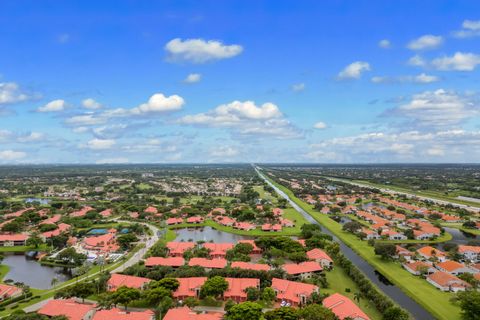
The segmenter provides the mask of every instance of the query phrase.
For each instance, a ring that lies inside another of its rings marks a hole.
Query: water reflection
[[[5,256],[1,264],[7,265],[11,268],[4,278],[5,279],[11,279],[16,282],[21,282],[33,288],[44,289],[48,289],[52,287],[52,279],[57,277],[57,284],[61,283],[72,278],[68,269],[59,267],[43,266],[35,260],[29,259],[23,255],[10,254]]]
[[[252,237],[247,236],[232,234],[217,230],[211,227],[207,226],[208,227],[188,228],[180,229],[176,230],[177,236],[176,241],[203,241],[208,242],[212,241],[218,243],[235,243],[240,240],[249,239],[255,239]]]

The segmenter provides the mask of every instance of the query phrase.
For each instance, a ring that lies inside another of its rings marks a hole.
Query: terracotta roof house
[[[199,216],[195,216],[187,218],[187,223],[199,224],[204,222],[204,218]]]
[[[50,300],[41,308],[36,313],[43,315],[50,317],[59,316],[66,316],[70,320],[88,320],[92,317],[95,312],[95,305],[78,303],[73,299],[53,299],[55,300]]]
[[[113,210],[111,209],[106,209],[102,211],[99,214],[103,217],[108,217],[112,215],[113,214]]]
[[[139,213],[137,212],[129,212],[128,215],[133,219],[137,219],[139,217]]]
[[[221,269],[225,268],[227,264],[227,260],[226,260],[222,258],[212,259],[212,260],[204,258],[191,258],[188,265],[191,266],[200,266],[204,268],[208,271],[212,269]]]
[[[293,306],[298,306],[306,303],[308,298],[310,297],[313,292],[318,292],[319,288],[315,285],[298,282],[275,278],[272,278],[272,288],[276,293],[277,301],[284,301],[291,304]]]
[[[437,249],[430,246],[426,246],[417,250],[417,253],[425,259],[437,259],[440,261],[444,261],[446,260],[446,256],[445,253]]]
[[[248,231],[253,230],[257,227],[254,224],[246,222],[238,222],[233,225],[233,228],[241,230],[246,230]]]
[[[441,262],[437,264],[436,263],[436,268],[441,271],[449,273],[457,276],[464,273],[475,273],[475,270],[472,268],[470,268],[463,264],[455,261],[447,260],[448,261]]]
[[[369,320],[370,318],[354,303],[348,298],[338,293],[334,293],[326,298],[322,301],[323,306],[329,309],[341,320],[348,318],[355,320]]]
[[[55,237],[63,233],[68,232],[71,228],[71,226],[69,224],[61,223],[59,225],[58,223],[58,228],[54,230],[42,233],[42,238],[44,239],[48,239],[52,237]]]
[[[158,213],[158,212],[157,208],[156,208],[152,206],[148,206],[144,211],[146,213],[154,214]]]
[[[218,216],[214,218],[215,221],[224,226],[232,226],[237,222],[233,219],[225,216]]]
[[[268,264],[264,264],[252,263],[240,261],[236,261],[231,263],[231,268],[237,268],[245,270],[265,271],[269,271],[270,270],[270,266]]]
[[[172,225],[179,224],[183,223],[183,219],[181,218],[175,218],[171,217],[173,218],[169,218],[166,220],[166,224],[168,225]]]
[[[458,245],[458,252],[465,257],[465,259],[476,262],[476,261],[480,260],[480,246]]]
[[[427,274],[431,274],[436,272],[436,270],[431,263],[429,263],[421,261],[412,261],[414,262],[409,262],[401,265],[407,270],[407,271],[415,275],[421,275],[422,271],[422,269],[425,269]]]
[[[57,214],[40,222],[40,224],[55,224],[61,219],[61,215],[59,214]]]
[[[169,255],[175,257],[183,257],[183,254],[187,251],[194,248],[196,244],[193,242],[168,242],[167,244],[167,248],[169,251]]]
[[[393,230],[390,230],[382,232],[382,236],[383,235],[387,236],[389,240],[404,240],[409,239],[405,235],[397,231]]]
[[[263,224],[262,227],[262,231],[269,231],[278,232],[282,230],[282,225],[280,224]]]
[[[183,257],[166,257],[168,258],[160,257],[150,257],[145,260],[145,265],[147,268],[157,266],[168,266],[176,268],[177,267],[183,266],[185,263],[185,261]]]
[[[173,297],[180,300],[183,300],[188,297],[199,297],[200,292],[201,288],[207,279],[207,277],[191,277],[189,278],[176,278],[179,282],[179,286],[175,292],[173,292]]]
[[[0,300],[2,300],[13,297],[16,297],[22,294],[22,289],[19,288],[15,286],[4,284],[0,283]]]
[[[226,256],[226,252],[231,249],[233,249],[234,245],[233,243],[212,243],[208,242],[203,244],[203,247],[209,250],[210,251],[209,253],[210,257],[215,258],[223,258]]]
[[[206,313],[198,313],[194,311],[187,307],[182,307],[178,308],[169,309],[165,316],[162,320],[220,320],[223,318],[223,314],[219,313],[214,313],[210,312]]]
[[[22,246],[26,245],[26,240],[28,239],[28,235],[24,234],[0,234],[0,246],[8,247],[15,246]]]
[[[98,236],[88,237],[84,238],[82,245],[85,250],[95,251],[102,252],[114,252],[119,250],[119,247],[116,241],[116,238],[114,233],[111,232],[106,234]]]
[[[310,260],[313,260],[321,264],[321,266],[325,268],[329,268],[333,266],[333,261],[331,257],[324,251],[318,248],[315,248],[311,250],[306,252],[307,256]]]
[[[295,226],[294,222],[290,221],[292,220],[286,219],[281,218],[280,220],[280,224],[285,227],[293,227]]]
[[[85,206],[79,210],[75,211],[71,213],[70,212],[70,217],[81,217],[85,216],[88,212],[93,210],[95,209],[89,206]]]
[[[258,288],[259,290],[260,284],[260,279],[244,278],[224,278],[228,283],[228,289],[225,291],[223,296],[225,300],[230,299],[237,302],[242,302],[246,301],[247,297],[246,289],[250,287]]]
[[[407,260],[410,260],[414,254],[414,253],[405,248],[402,247],[398,245],[396,245],[396,258],[403,257]]]
[[[91,320],[154,320],[155,318],[154,312],[150,310],[142,311],[125,311],[117,308],[113,308],[109,310],[101,310],[96,312]]]
[[[317,273],[322,271],[323,269],[319,262],[313,261],[306,261],[308,262],[304,262],[297,264],[284,264],[282,267],[288,275],[298,277],[302,279],[310,278],[314,273]]]
[[[223,208],[215,208],[211,210],[211,213],[223,214],[222,215],[226,213],[226,210]]]
[[[133,276],[114,273],[107,282],[107,291],[116,291],[118,288],[123,286],[131,288],[142,289],[151,281],[151,279],[140,277]]]
[[[442,291],[451,291],[456,292],[461,291],[465,291],[466,289],[471,287],[471,285],[462,280],[455,276],[442,271],[438,271],[428,276],[427,276],[426,280],[433,285],[438,288]]]

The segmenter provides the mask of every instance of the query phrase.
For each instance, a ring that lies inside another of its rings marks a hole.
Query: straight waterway
[[[290,205],[305,217],[310,223],[320,225],[324,233],[331,235],[335,241],[339,243],[340,248],[344,255],[390,298],[403,308],[409,311],[414,318],[420,320],[436,319],[431,314],[415,301],[404,293],[401,289],[391,283],[365,260],[344,243],[330,231],[319,224],[313,217],[300,207],[281,190],[270,182],[267,178],[255,168],[258,175],[273,188],[274,188],[277,193],[288,201]]]

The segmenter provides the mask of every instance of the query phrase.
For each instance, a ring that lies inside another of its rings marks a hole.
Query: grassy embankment
[[[386,261],[375,255],[372,247],[368,246],[366,242],[360,240],[353,234],[343,231],[341,224],[334,221],[327,216],[314,210],[312,206],[295,197],[293,193],[287,188],[271,180],[269,180],[283,191],[298,205],[311,215],[314,219],[333,233],[374,267],[383,275],[426,309],[436,318],[448,320],[460,319],[460,308],[449,301],[453,294],[442,292],[431,285],[424,279],[412,275],[402,268],[399,262],[390,261]]]

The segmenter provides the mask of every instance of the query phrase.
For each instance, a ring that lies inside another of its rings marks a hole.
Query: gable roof
[[[370,318],[354,303],[348,298],[338,293],[334,293],[334,294],[324,299],[322,303],[325,307],[329,309],[341,320],[347,318],[358,319],[362,319],[369,320]]]
[[[126,312],[123,310],[117,308],[113,308],[109,310],[101,310],[96,312],[92,320],[150,320],[154,319],[154,312],[150,310],[139,312],[130,311]]]
[[[50,300],[41,308],[37,312],[37,313],[51,317],[64,315],[70,320],[80,320],[84,319],[85,315],[91,311],[95,309],[95,305],[89,304],[82,304],[77,302],[73,299],[68,299],[64,300],[60,299],[56,299],[54,300]]]

